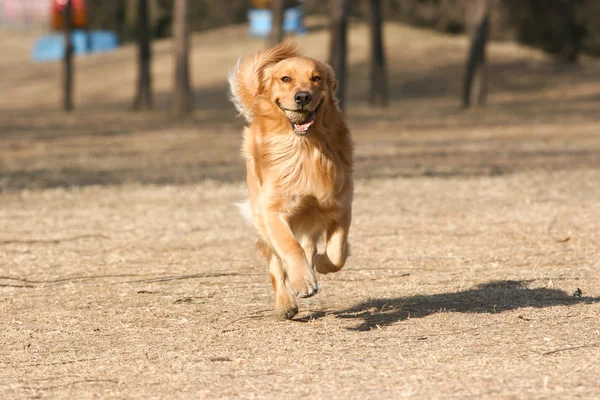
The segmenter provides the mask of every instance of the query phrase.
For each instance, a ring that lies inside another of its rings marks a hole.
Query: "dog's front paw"
[[[296,274],[292,273],[289,274],[289,279],[290,289],[294,295],[298,296],[303,298],[310,297],[316,294],[318,290],[318,286],[317,282],[316,277],[312,269],[309,269]]]
[[[276,297],[275,316],[280,319],[292,319],[298,312],[298,307],[296,301],[292,295],[286,290],[282,290],[282,293],[277,293]]]

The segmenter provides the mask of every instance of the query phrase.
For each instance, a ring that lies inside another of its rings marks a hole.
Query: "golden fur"
[[[316,293],[318,289],[315,271],[325,274],[338,271],[344,266],[348,253],[348,231],[350,226],[353,191],[352,163],[353,146],[349,131],[335,99],[336,82],[332,67],[312,59],[300,56],[292,44],[283,44],[260,53],[239,63],[230,75],[231,98],[239,112],[246,117],[250,125],[244,129],[242,152],[246,162],[250,217],[259,234],[258,248],[269,264],[269,270],[276,296],[276,315],[282,318],[292,318],[298,311],[295,296],[308,297]],[[295,110],[301,107],[311,116],[301,125],[292,124],[284,110]],[[297,94],[309,92],[312,99],[307,105],[298,103]],[[323,254],[317,254],[317,242],[320,237],[325,237],[326,248]]]

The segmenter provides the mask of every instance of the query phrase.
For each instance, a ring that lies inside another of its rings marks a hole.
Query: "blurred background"
[[[600,277],[600,0],[0,0],[0,387],[0,398],[196,398],[565,398],[598,398]],[[227,75],[237,61],[289,37],[305,55],[331,63],[340,82],[338,95],[355,143],[354,174],[356,179],[350,239],[352,254],[342,272],[319,277],[319,295],[301,301],[297,323],[282,323],[271,317],[274,300],[267,270],[255,253],[254,230],[240,217],[234,204],[247,198],[244,161],[240,152],[244,122],[228,99]]]
[[[228,100],[226,74],[238,59],[290,37],[305,54],[332,64],[341,83],[338,95],[357,142],[357,174],[358,178],[469,175],[499,175],[527,168],[556,169],[598,165],[598,107],[600,103],[600,23],[600,2],[591,0],[199,0],[0,0],[0,186],[2,190],[135,182],[184,184],[207,180],[242,181],[244,176],[239,148],[243,123]]]

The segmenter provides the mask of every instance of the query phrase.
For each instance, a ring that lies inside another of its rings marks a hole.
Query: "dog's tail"
[[[264,69],[270,65],[275,64],[285,59],[298,56],[297,48],[292,42],[286,42],[272,48],[261,52],[244,60],[240,59],[234,69],[230,71],[229,75],[230,99],[235,106],[240,115],[244,116],[247,121],[251,122],[253,118],[252,110],[263,76]]]
[[[235,203],[236,207],[237,207],[240,214],[243,218],[248,224],[252,224],[253,218],[253,213],[249,200],[246,200],[241,202]]]

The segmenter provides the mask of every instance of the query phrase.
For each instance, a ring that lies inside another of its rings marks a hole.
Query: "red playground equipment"
[[[72,23],[73,29],[83,29],[88,25],[89,19],[87,6],[85,0],[70,0],[72,4]],[[64,28],[64,11],[68,0],[52,0],[51,17],[51,25],[53,29],[58,30]]]

